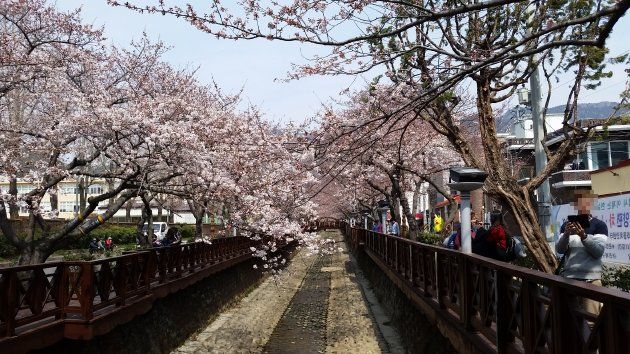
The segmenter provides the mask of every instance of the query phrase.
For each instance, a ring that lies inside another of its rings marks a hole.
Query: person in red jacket
[[[504,226],[503,216],[501,212],[493,212],[490,216],[491,222],[491,226],[488,233],[486,237],[487,241],[493,244],[495,251],[490,254],[491,258],[503,261],[511,261],[511,250],[508,250],[508,239],[510,238]]]

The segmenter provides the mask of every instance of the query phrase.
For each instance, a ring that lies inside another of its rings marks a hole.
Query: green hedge
[[[434,245],[441,245],[443,241],[442,237],[439,235],[434,233],[426,232],[421,232],[417,240],[422,243]]]
[[[602,285],[609,287],[615,287],[627,292],[630,292],[630,267],[626,266],[604,266],[602,274]]]
[[[183,240],[184,239],[194,238],[195,234],[195,225],[174,225],[180,229],[182,236]]]
[[[111,236],[114,244],[130,244],[136,242],[136,226],[123,226],[115,224],[107,224],[97,228],[88,234],[79,238],[67,239],[57,249],[84,249],[88,248],[90,240],[95,237],[104,240]],[[0,257],[6,258],[17,255],[17,250],[0,232]],[[195,225],[185,225],[177,224],[170,227],[178,227],[181,231],[183,239],[193,239],[195,235]]]
[[[122,226],[114,224],[105,224],[107,225],[99,226],[88,234],[78,238],[68,239],[57,249],[79,249],[88,248],[90,242],[92,238],[97,238],[103,241],[109,237],[112,237],[114,244],[122,244],[135,243],[136,227],[134,226]]]

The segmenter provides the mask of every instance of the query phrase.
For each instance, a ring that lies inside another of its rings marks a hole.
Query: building
[[[630,159],[621,161],[615,165],[590,172],[591,182],[591,187],[594,193],[600,197],[607,197],[625,194],[630,194]]]
[[[57,188],[58,210],[57,218],[64,219],[70,219],[75,218],[80,208],[81,200],[81,192],[84,191],[85,201],[88,197],[99,195],[107,191],[108,185],[105,180],[97,179],[92,180],[84,187],[75,179],[69,178],[59,183]],[[172,201],[166,202],[153,199],[150,203],[154,220],[159,221],[166,221],[171,223],[194,224],[195,219],[187,203],[180,201]],[[119,209],[112,217],[112,221],[139,221],[142,216],[144,205],[139,199],[134,199]],[[36,183],[23,179],[17,179],[17,186],[18,195],[26,194],[36,188]],[[51,209],[50,194],[46,194],[40,202],[40,209],[46,218],[50,217]],[[221,215],[207,215],[204,219],[204,223],[217,224],[222,224]],[[9,193],[9,178],[0,178],[0,192],[4,194]],[[102,213],[107,209],[109,201],[105,200],[100,202],[94,213]],[[29,215],[26,205],[20,205],[19,212],[19,217],[25,217]]]
[[[590,140],[577,147],[578,155],[569,159],[562,164],[562,168],[552,174],[549,179],[551,190],[551,199],[552,205],[565,204],[570,197],[572,190],[576,188],[591,188],[591,171],[610,167],[630,158],[630,124],[619,123],[601,127],[605,120],[599,119],[589,119],[579,121],[578,126],[583,129],[594,127],[595,133]],[[504,141],[506,152],[506,158],[511,161],[512,171],[519,181],[524,182],[535,175],[535,162],[534,155],[533,134],[530,130],[529,117],[523,124],[527,129],[521,127],[519,123],[515,124],[513,134],[502,137]],[[562,129],[562,115],[546,116],[548,133],[545,144],[552,152],[566,139]]]
[[[68,179],[59,183],[57,192],[58,202],[59,218],[68,219],[75,217],[80,205],[80,190],[78,181],[73,179]],[[86,198],[95,195],[99,195],[108,189],[105,180],[95,180],[85,187],[85,192]],[[17,184],[18,195],[26,194],[36,188],[36,184],[24,179],[18,179]],[[46,194],[40,202],[40,209],[45,213],[51,213],[50,195]],[[0,179],[0,193],[7,194],[9,190],[9,180],[5,177]],[[28,208],[24,205],[20,205],[19,216],[28,216]],[[99,206],[107,205],[108,201],[102,201]]]

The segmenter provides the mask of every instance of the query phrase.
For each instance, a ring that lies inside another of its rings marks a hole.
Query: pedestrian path
[[[174,353],[391,353],[402,352],[400,341],[391,328],[384,329],[376,323],[387,321],[374,318],[374,306],[378,306],[372,298],[367,306],[361,284],[360,273],[355,272],[355,266],[345,249],[345,245],[339,232],[327,232],[326,237],[335,239],[345,251],[328,255],[307,255],[307,250],[300,251],[281,275],[277,278],[271,277],[245,297],[234,307],[224,312],[204,329],[181,345]]]

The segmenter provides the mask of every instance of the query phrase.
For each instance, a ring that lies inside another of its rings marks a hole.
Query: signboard
[[[605,222],[608,227],[608,238],[604,254],[602,260],[608,263],[617,263],[630,264],[630,194],[623,194],[621,195],[598,198],[591,212],[593,216]],[[568,204],[552,206],[552,227],[554,234],[554,240],[558,240],[560,227],[566,220],[568,215],[577,214],[572,206]]]

